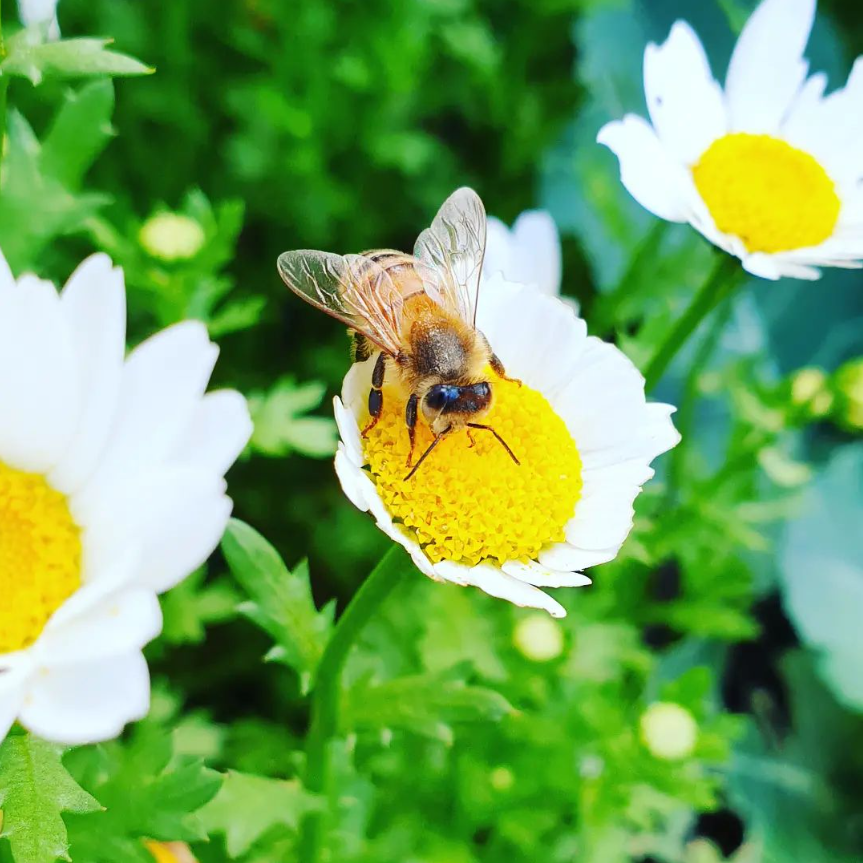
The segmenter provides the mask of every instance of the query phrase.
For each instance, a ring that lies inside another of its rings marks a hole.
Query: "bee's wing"
[[[453,193],[442,205],[431,226],[420,234],[415,245],[414,255],[428,266],[420,271],[426,286],[426,292],[443,306],[454,311],[467,323],[475,324],[480,278],[486,242],[486,214],[482,201],[472,189],[463,187]],[[430,267],[432,274],[426,272]]]
[[[282,253],[278,260],[278,270],[285,284],[303,299],[365,336],[388,354],[395,356],[400,352],[399,326],[404,303],[403,297],[390,277],[378,264],[368,258],[358,255],[343,256],[315,250],[300,250]]]

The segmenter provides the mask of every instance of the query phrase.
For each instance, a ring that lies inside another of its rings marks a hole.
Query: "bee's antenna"
[[[434,439],[405,478],[405,481],[409,481],[437,445],[453,427],[450,426]]]
[[[467,423],[467,426],[474,429],[490,431],[498,441],[504,448],[515,463],[515,464],[520,466],[520,462],[504,439],[500,436],[498,432],[490,426],[476,423]]]

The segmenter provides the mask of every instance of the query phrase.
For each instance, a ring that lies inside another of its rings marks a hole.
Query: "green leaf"
[[[344,731],[356,728],[391,729],[403,729],[448,742],[452,740],[451,723],[496,722],[514,710],[503,695],[488,688],[468,685],[463,681],[453,677],[452,673],[407,676],[376,685],[358,684],[349,691],[343,717]]]
[[[312,596],[307,562],[302,562],[292,573],[285,565],[275,548],[251,527],[237,520],[231,520],[221,546],[232,571],[251,599],[240,609],[276,641],[276,648],[268,655],[268,659],[281,661],[295,669],[299,675],[303,692],[307,691],[330,634],[334,610],[332,605],[318,612]]]
[[[310,457],[323,458],[331,456],[335,451],[338,437],[334,421],[329,417],[305,417],[301,415],[318,407],[327,391],[324,385],[315,381],[298,385],[292,378],[281,378],[268,392],[250,394],[249,405],[254,422],[254,430],[251,445],[255,450],[269,456],[282,456],[292,451],[297,451]]]
[[[863,477],[863,444],[844,449],[830,464],[808,494],[804,511],[788,528],[780,575],[784,590],[786,609],[804,640],[819,653],[818,669],[826,682],[846,705],[863,711],[863,677],[860,672],[860,658],[863,653],[863,628],[860,624],[860,610],[863,606],[863,533],[860,529],[859,503]]]
[[[99,810],[99,802],[81,788],[67,772],[61,761],[62,748],[26,734],[7,738],[0,746],[0,809],[3,815],[1,836],[8,839],[16,863],[50,863],[58,858],[69,859],[67,830],[61,816],[62,812],[87,813]]]
[[[42,144],[41,165],[44,172],[72,189],[78,189],[86,173],[115,134],[111,121],[114,108],[114,90],[112,82],[108,80],[93,81],[77,91],[69,91]]]
[[[0,247],[14,271],[38,267],[41,255],[47,245],[58,236],[82,230],[87,220],[109,200],[106,196],[92,193],[76,193],[61,180],[48,172],[42,162],[42,146],[27,121],[17,111],[10,111],[7,120],[6,146],[3,158],[3,170],[0,174]],[[57,147],[65,146],[58,138]],[[52,164],[57,165],[57,158],[52,157]]]
[[[205,570],[199,569],[161,598],[164,620],[162,638],[172,644],[197,644],[204,640],[206,627],[211,624],[223,622],[235,616],[240,597],[233,587],[225,578],[205,584]]]
[[[200,821],[199,810],[215,796],[222,784],[222,775],[204,766],[202,759],[176,754],[175,735],[166,732],[163,727],[145,723],[137,728],[128,742],[113,742],[97,749],[98,759],[94,758],[92,751],[77,752],[83,784],[96,794],[105,808],[105,812],[76,818],[69,824],[74,859],[114,862],[103,842],[111,837],[118,846],[130,838],[146,837],[163,841],[195,842],[205,839],[207,834]]]
[[[28,78],[35,85],[39,85],[46,75],[65,77],[100,76],[131,76],[149,74],[155,71],[134,58],[108,49],[111,40],[88,38],[79,38],[45,42],[32,30],[25,30],[9,40],[7,56],[0,65],[2,74]]]
[[[317,798],[305,790],[297,780],[286,781],[236,772],[227,772],[220,793],[201,811],[201,818],[208,832],[225,834],[228,855],[234,859],[245,854],[257,840],[274,827],[283,826],[295,832],[305,814],[318,808],[320,804]]]

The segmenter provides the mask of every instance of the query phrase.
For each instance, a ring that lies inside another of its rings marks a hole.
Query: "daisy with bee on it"
[[[586,334],[586,324],[561,300],[496,276],[480,280],[486,241],[486,211],[477,193],[463,187],[444,203],[430,227],[419,235],[413,255],[387,250],[346,256],[308,250],[283,253],[277,266],[284,281],[299,296],[349,326],[356,334],[354,364],[334,405],[341,437],[335,469],[351,502],[374,515],[379,527],[407,550],[417,567],[432,579],[477,587],[494,596],[563,617],[565,608],[539,588],[588,585],[584,569],[614,558],[632,526],[633,502],[643,483],[652,476],[651,459],[678,443],[667,405],[646,403],[643,377],[620,350]]]

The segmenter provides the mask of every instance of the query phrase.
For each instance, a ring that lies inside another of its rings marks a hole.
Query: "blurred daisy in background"
[[[373,360],[355,364],[345,378],[341,399],[334,400],[341,438],[335,467],[346,494],[359,509],[372,512],[380,528],[408,551],[419,569],[434,580],[477,586],[488,594],[562,617],[565,609],[539,588],[576,587],[591,583],[581,570],[614,559],[633,525],[633,501],[653,472],[650,461],[679,442],[666,404],[646,404],[643,377],[620,350],[586,333],[586,325],[566,304],[531,287],[508,283],[498,274],[485,282],[476,325],[486,335],[511,376],[523,382],[501,380],[493,375],[495,402],[487,421],[506,441],[521,462],[517,464],[491,435],[459,433],[445,438],[410,480],[405,479],[409,440],[404,418],[406,394],[385,383],[382,417],[363,439]],[[423,452],[433,439],[430,429],[422,422],[417,427],[416,452]]]
[[[533,210],[522,213],[510,228],[497,218],[489,217],[487,223],[487,237],[483,269],[485,279],[499,273],[508,281],[535,287],[542,293],[556,296],[560,293],[562,272],[560,237],[555,223],[548,211]]]
[[[863,57],[857,60],[845,88],[824,96],[827,80],[823,72],[808,77],[808,62],[802,57],[815,17],[816,0],[764,0],[748,20],[733,51],[724,88],[713,78],[703,46],[687,22],[677,21],[663,45],[648,44],[644,59],[644,84],[651,123],[631,114],[602,128],[597,138],[619,157],[622,183],[640,204],[662,219],[690,223],[711,242],[741,259],[749,273],[773,280],[784,276],[811,279],[820,277],[818,266],[859,267],[863,258]]]
[[[122,272],[103,254],[82,262],[62,291],[30,274],[15,281],[0,255],[0,551],[0,740],[16,719],[39,736],[66,744],[93,742],[116,736],[127,722],[143,717],[149,707],[149,675],[141,648],[161,631],[162,619],[157,594],[173,586],[205,561],[222,535],[232,507],[223,477],[250,437],[251,425],[244,398],[233,390],[204,394],[219,351],[196,321],[178,324],[144,342],[125,359],[125,290]]]
[[[59,0],[18,0],[19,15],[22,22],[26,27],[42,25],[47,27],[47,35],[49,39],[55,40],[60,38],[60,31],[56,11]]]

